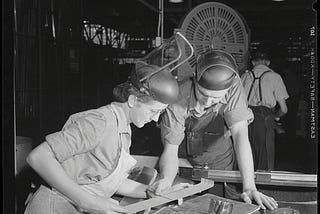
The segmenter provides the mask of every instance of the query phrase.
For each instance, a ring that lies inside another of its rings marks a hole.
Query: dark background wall
[[[40,143],[45,135],[53,131],[59,130],[70,114],[80,111],[101,106],[113,100],[111,91],[115,85],[125,80],[129,74],[128,65],[119,63],[117,58],[134,52],[138,47],[124,49],[114,48],[110,45],[99,45],[84,36],[84,21],[100,24],[105,27],[111,27],[126,32],[132,36],[154,38],[156,33],[158,3],[154,1],[101,1],[71,0],[67,1],[55,0],[38,1],[34,0],[16,0],[15,32],[14,36],[16,56],[15,61],[15,82],[17,135],[28,136],[32,137],[36,143]],[[262,1],[258,5],[249,0],[239,3],[220,0],[242,14],[250,29],[251,35],[250,49],[262,48],[268,51],[272,60],[271,67],[280,73],[288,60],[295,58],[300,59],[291,62],[298,76],[302,81],[302,87],[308,87],[310,66],[308,52],[315,43],[315,37],[310,36],[310,30],[315,24],[315,17],[312,13],[312,1],[300,1],[282,2]],[[197,5],[206,1],[186,1],[181,4],[174,4],[164,1],[165,11],[164,25],[165,29],[165,38],[170,37],[188,11]],[[146,48],[141,45],[148,52],[150,47]],[[307,93],[308,90],[301,90]]]

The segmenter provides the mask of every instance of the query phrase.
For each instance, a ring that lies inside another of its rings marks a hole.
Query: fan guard
[[[196,56],[203,53],[208,49],[211,48],[224,50],[232,54],[236,61],[239,71],[243,70],[247,68],[247,59],[249,43],[249,29],[241,15],[231,8],[221,3],[215,2],[207,2],[197,6],[190,11],[184,19],[180,28],[175,30],[182,33],[190,42],[194,48],[194,55],[178,69],[178,79],[182,80],[191,76],[195,69],[196,61]],[[190,54],[190,48],[184,47],[183,54],[187,55]]]

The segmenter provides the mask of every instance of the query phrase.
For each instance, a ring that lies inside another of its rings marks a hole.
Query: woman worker
[[[159,66],[144,64],[136,64],[131,75],[131,79],[115,88],[114,93],[116,97],[124,102],[115,102],[99,108],[78,113],[70,116],[61,131],[46,136],[46,140],[32,151],[27,158],[29,165],[46,181],[47,185],[41,185],[29,202],[24,214],[51,213],[57,214],[76,213],[86,213],[103,214],[128,212],[110,197],[115,193],[125,196],[140,198],[146,198],[146,186],[127,178],[130,171],[137,161],[129,153],[131,142],[131,135],[130,122],[140,128],[150,121],[157,121],[161,112],[178,97],[178,84],[174,78],[168,70],[159,70]],[[155,70],[159,71],[153,74]]]

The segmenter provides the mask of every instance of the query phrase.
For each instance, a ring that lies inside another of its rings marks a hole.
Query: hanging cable
[[[159,0],[159,4],[158,8],[159,6],[158,19],[157,33],[157,37],[160,37],[161,21],[161,12],[160,14],[161,8],[161,0]]]
[[[52,33],[54,41],[54,45],[55,43],[56,36],[55,29],[54,14],[54,9],[53,0],[51,0],[51,14],[52,28]]]
[[[17,9],[16,0],[14,0],[14,46],[13,73],[13,124],[14,128],[13,132],[14,132],[13,138],[14,136],[14,151],[16,151],[16,134],[17,130],[16,125],[16,93],[15,86],[16,82],[15,80],[16,76],[15,73],[16,75],[17,58],[18,39],[17,36],[18,31],[17,20]],[[17,171],[16,156],[16,152],[14,152],[14,161],[15,161],[14,165],[15,169],[15,174]]]
[[[164,16],[163,10],[164,12],[163,5],[163,0],[160,0],[161,6],[160,15],[161,13],[161,45],[163,42],[163,14]]]
[[[159,7],[158,20],[157,35],[155,43],[156,43],[155,45],[156,47],[160,46],[163,42],[163,0],[159,0]]]

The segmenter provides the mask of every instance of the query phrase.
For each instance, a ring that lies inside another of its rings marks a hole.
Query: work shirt
[[[280,75],[272,70],[268,67],[264,65],[256,65],[252,70],[257,78],[261,76],[263,72],[271,70],[269,72],[264,74],[260,81],[261,81],[261,89],[262,101],[260,101],[259,88],[259,80],[256,80],[253,86],[248,102],[249,106],[265,106],[269,108],[272,108],[276,106],[277,101],[283,100],[288,98],[289,96],[283,81]],[[246,94],[250,94],[249,93],[250,88],[253,81],[253,76],[250,71],[246,71],[241,77],[242,81]]]
[[[165,112],[162,116],[161,121],[161,132],[162,142],[171,144],[175,145],[179,145],[183,141],[185,133],[185,122],[188,117],[192,114],[195,116],[202,112],[197,112],[197,102],[194,86],[191,80],[187,80],[179,84],[179,97],[177,102],[168,106]],[[241,121],[247,121],[250,123],[253,119],[253,115],[252,111],[248,108],[246,100],[246,96],[240,81],[239,78],[235,78],[235,79],[230,88],[225,96],[220,102],[220,104],[216,104],[213,111],[215,111],[222,115],[225,121],[228,128],[231,128],[235,124]]]
[[[131,142],[131,129],[126,117],[121,103],[114,102],[109,105],[99,108],[78,113],[71,115],[63,127],[61,131],[46,136],[46,141],[52,150],[56,158],[61,164],[63,168],[69,176],[79,184],[90,184],[101,180],[112,173],[117,165],[120,156],[121,146],[121,141],[124,148],[128,153]]]

